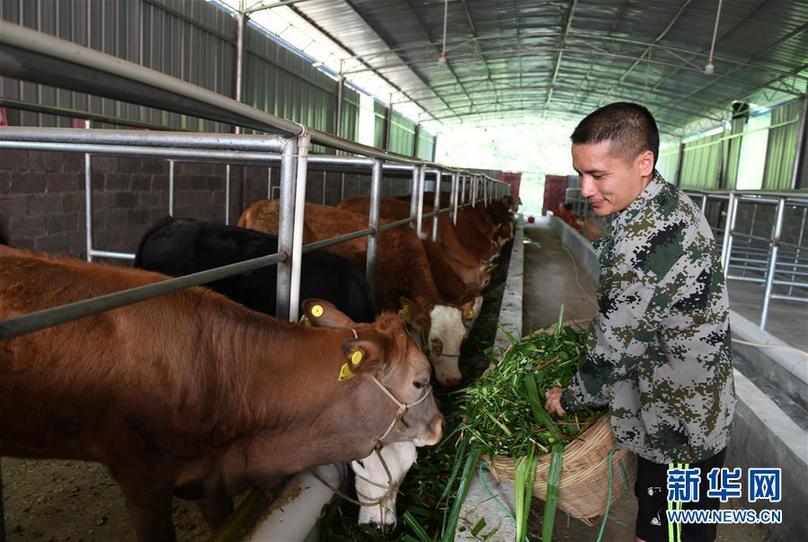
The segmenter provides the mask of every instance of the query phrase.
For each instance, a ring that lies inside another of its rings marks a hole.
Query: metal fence
[[[169,172],[169,212],[173,214],[174,200],[173,172],[175,161],[200,161],[267,166],[280,165],[280,210],[277,253],[149,285],[124,290],[0,321],[0,336],[2,340],[277,263],[277,317],[294,320],[298,318],[301,256],[306,251],[322,248],[362,236],[368,236],[366,273],[370,283],[375,284],[375,264],[380,232],[410,224],[420,232],[423,220],[432,217],[432,237],[438,236],[438,214],[449,212],[455,221],[459,207],[486,203],[509,194],[510,185],[481,175],[365,146],[268,114],[231,99],[133,63],[0,21],[0,68],[5,75],[127,101],[273,134],[261,135],[179,132],[154,132],[88,129],[64,128],[0,128],[0,148],[84,153],[85,160],[85,213],[87,257],[131,259],[133,254],[107,251],[94,246],[92,222],[92,155],[124,155],[167,159]],[[302,235],[308,166],[370,172],[370,203],[368,228],[302,246]],[[381,175],[386,171],[408,174],[411,179],[411,217],[380,226]],[[348,153],[354,156],[308,156],[311,143]],[[434,192],[433,212],[423,213],[425,185],[429,174]],[[445,207],[440,200],[442,190],[448,181],[450,197]],[[227,210],[230,190],[226,190]],[[271,196],[271,177],[267,189]],[[229,189],[229,174],[224,181]]]
[[[721,260],[727,280],[732,280],[760,284],[764,286],[759,326],[762,330],[766,328],[771,300],[784,300],[808,304],[808,233],[806,229],[808,214],[808,192],[781,192],[742,190],[736,191],[687,190],[683,191],[688,194],[708,218],[716,238],[722,240]],[[591,208],[585,198],[581,196],[580,188],[567,188],[565,201],[573,212],[587,217],[592,216]],[[773,211],[764,223],[770,229],[766,233],[759,231],[766,209]],[[740,206],[748,207],[748,216],[742,222],[738,221]],[[785,236],[787,210],[792,214],[789,235]]]

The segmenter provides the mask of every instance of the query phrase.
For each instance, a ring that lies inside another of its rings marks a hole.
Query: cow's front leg
[[[172,495],[171,490],[145,491],[141,488],[121,486],[133,526],[137,535],[138,542],[176,542],[175,533],[171,515]]]
[[[199,501],[199,507],[206,522],[212,531],[213,531],[225,522],[234,510],[233,500],[223,489],[218,488],[205,495],[205,497]]]

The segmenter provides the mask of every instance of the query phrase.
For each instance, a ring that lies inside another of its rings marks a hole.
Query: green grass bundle
[[[513,344],[500,362],[467,388],[459,408],[464,420],[461,429],[472,447],[480,449],[484,455],[500,455],[516,458],[526,456],[534,449],[541,453],[548,453],[554,443],[573,440],[599,418],[603,411],[587,409],[568,414],[561,418],[552,418],[544,410],[544,394],[547,389],[558,386],[566,387],[576,372],[579,361],[585,350],[586,330],[573,326],[559,326],[553,333],[534,333]]]

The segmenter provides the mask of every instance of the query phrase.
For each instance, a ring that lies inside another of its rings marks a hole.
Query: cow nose
[[[391,532],[395,530],[397,524],[397,520],[393,515],[388,513],[385,519],[386,523],[383,523],[376,519],[375,518],[370,521],[370,525],[383,534],[386,531]]]
[[[448,376],[444,378],[443,382],[445,386],[450,387],[455,387],[459,385],[461,381],[461,377],[454,377]]]

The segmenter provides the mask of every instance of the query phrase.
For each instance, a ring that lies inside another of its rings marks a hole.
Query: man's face
[[[603,217],[625,209],[644,189],[650,181],[653,173],[653,153],[647,150],[640,153],[632,160],[610,152],[611,141],[607,140],[599,143],[572,144],[573,167],[580,174],[581,194],[588,199],[596,216]]]

